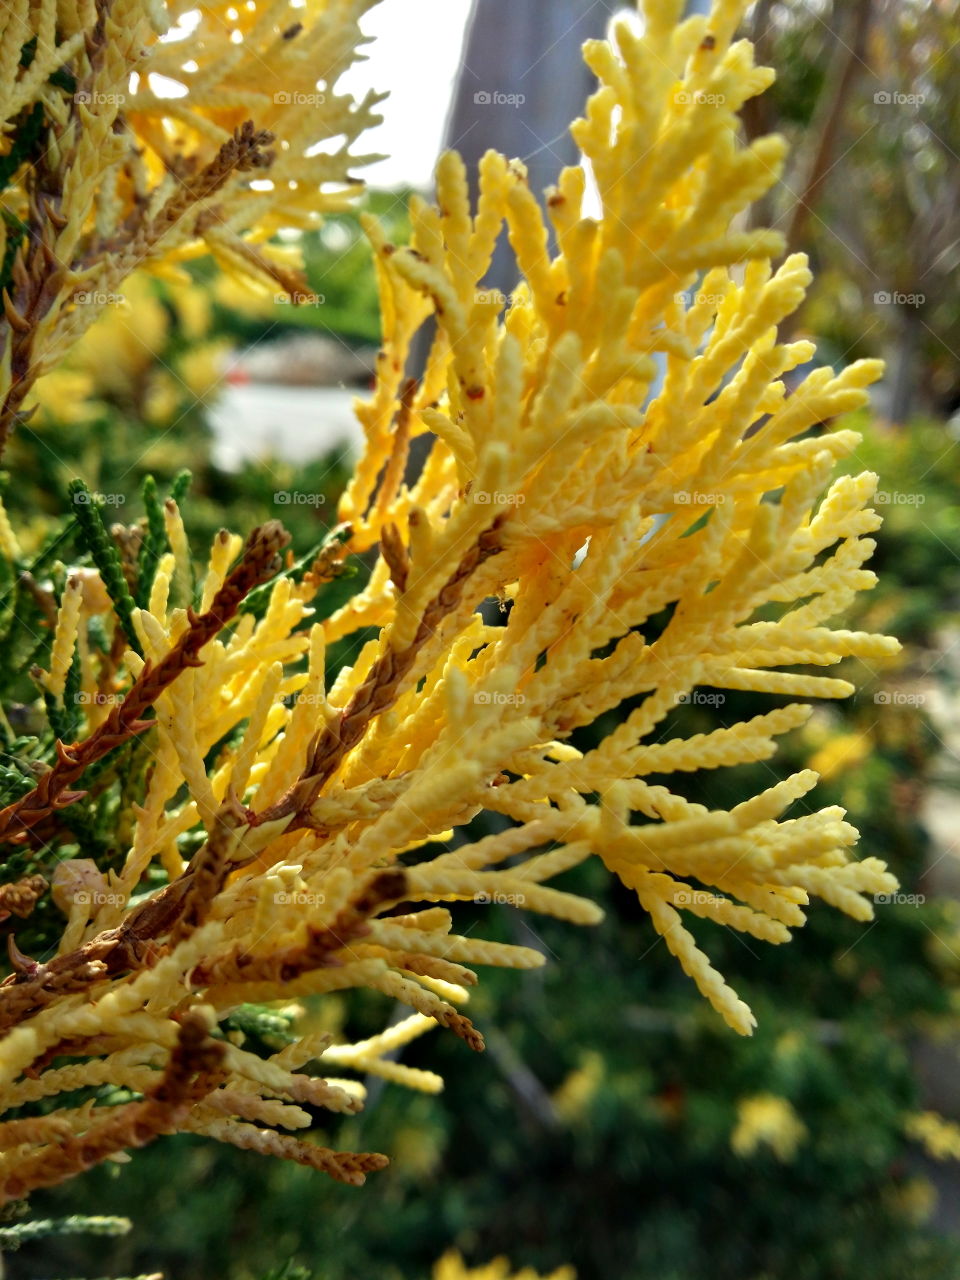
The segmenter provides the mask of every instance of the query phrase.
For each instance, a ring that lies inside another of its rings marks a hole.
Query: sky
[[[338,82],[338,90],[347,91],[359,98],[369,88],[390,92],[390,99],[381,107],[386,122],[364,137],[366,151],[384,153],[390,158],[364,169],[363,177],[370,186],[387,188],[400,185],[429,186],[435,161],[442,145],[444,124],[459,60],[471,0],[406,0],[402,3],[378,4],[365,16],[361,24],[365,33],[376,38],[375,43],[364,48],[367,61],[356,64]]]

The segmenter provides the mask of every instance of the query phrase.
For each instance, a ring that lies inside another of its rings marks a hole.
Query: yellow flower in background
[[[165,294],[175,311],[177,328],[184,338],[192,342],[203,339],[208,333],[212,319],[212,306],[210,293],[206,285],[199,286],[191,281],[190,283],[172,283],[165,286]]]
[[[576,1271],[567,1265],[544,1276],[528,1266],[516,1272],[506,1258],[498,1258],[483,1266],[468,1268],[459,1252],[451,1249],[434,1266],[431,1280],[576,1280]]]
[[[874,748],[873,735],[866,731],[835,735],[809,758],[808,767],[820,775],[824,781],[829,781],[837,776],[854,770],[870,756]]]
[[[97,411],[95,396],[98,382],[90,371],[63,367],[52,372],[35,387],[28,402],[28,408],[36,406],[37,412],[31,423],[39,428],[52,424],[73,425],[90,421]]]
[[[161,368],[152,370],[147,385],[143,388],[141,409],[145,420],[154,426],[161,427],[168,425],[176,418],[184,396],[184,388],[179,378]],[[155,455],[151,452],[149,456],[153,459]]]
[[[176,373],[182,381],[182,390],[201,401],[208,399],[222,383],[231,344],[226,340],[217,340],[199,344],[180,356],[176,364]]]
[[[260,318],[271,315],[275,307],[275,292],[266,284],[255,281],[242,280],[237,277],[223,274],[218,276],[212,286],[212,295],[219,304],[245,317]]]
[[[937,1160],[960,1160],[960,1124],[946,1119],[936,1112],[928,1111],[908,1116],[904,1126],[904,1131],[908,1137],[920,1143],[928,1155]]]
[[[770,1149],[782,1163],[790,1163],[807,1135],[806,1127],[799,1119],[793,1107],[786,1099],[770,1094],[759,1094],[739,1100],[737,1109],[738,1119],[731,1136],[731,1146],[735,1154],[746,1157],[756,1154],[763,1147]]]
[[[127,277],[121,294],[117,294],[114,302],[102,308],[96,320],[71,350],[68,365],[82,370],[93,380],[99,393],[121,401],[134,400],[143,377],[149,374],[167,345],[170,329],[170,316],[157,291],[155,283],[142,272]]]
[[[582,1054],[579,1066],[569,1074],[552,1096],[553,1103],[560,1117],[568,1122],[574,1121],[583,1115],[602,1086],[605,1075],[605,1066],[603,1058],[599,1053],[589,1051]]]
[[[939,1196],[935,1184],[925,1177],[918,1176],[906,1179],[897,1190],[896,1199],[899,1210],[908,1220],[918,1225],[928,1223],[936,1209]]]

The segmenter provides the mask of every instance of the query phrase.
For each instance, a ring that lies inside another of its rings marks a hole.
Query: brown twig
[[[307,940],[295,946],[258,953],[239,947],[225,956],[206,964],[200,963],[190,974],[190,985],[195,988],[236,983],[269,981],[281,983],[290,981],[301,974],[336,963],[335,955],[351,942],[369,932],[368,918],[383,904],[404,898],[407,882],[405,872],[398,868],[378,873],[337,915],[331,925],[320,927],[307,926]]]
[[[173,229],[196,208],[196,227],[213,216],[210,210],[196,207],[219,191],[234,173],[269,167],[275,155],[265,149],[273,139],[273,135],[266,130],[257,130],[252,121],[248,120],[238,127],[227,141],[223,143],[214,159],[197,172],[178,175],[181,185],[150,221],[141,223],[135,234],[124,242],[118,239],[92,249],[87,267],[109,255],[118,255],[133,268]]]
[[[372,1152],[339,1152],[268,1129],[245,1123],[226,1123],[222,1129],[211,1128],[214,1137],[238,1147],[292,1161],[324,1172],[336,1180],[354,1186],[363,1185],[366,1173],[379,1171],[389,1164],[388,1157]]]
[[[175,946],[206,919],[213,901],[222,888],[231,867],[230,855],[235,843],[235,833],[246,821],[246,812],[234,796],[229,793],[215,817],[213,829],[207,840],[192,861],[190,869],[192,873],[182,899],[182,905],[170,934],[170,945]]]
[[[10,289],[3,291],[2,300],[7,326],[6,338],[10,345],[10,384],[0,407],[0,458],[16,422],[26,421],[29,415],[22,411],[23,403],[37,377],[34,356],[34,341],[40,323],[52,306],[67,277],[67,268],[58,261],[53,247],[57,234],[57,221],[53,206],[53,196],[35,198],[31,194],[29,220],[31,231],[28,251],[21,244],[14,259]]]
[[[401,684],[413,665],[419,650],[444,618],[458,606],[469,578],[484,561],[502,550],[501,528],[507,516],[502,514],[481,535],[463,558],[451,577],[425,609],[416,633],[409,645],[399,652],[389,648],[377,658],[367,678],[356,691],[349,704],[317,737],[301,777],[281,799],[268,809],[253,816],[252,826],[294,814],[298,823],[308,824],[310,811],[325,784],[334,774],[346,755],[361,738],[371,720],[394,702]]]
[[[382,517],[389,509],[396,497],[403,478],[409,451],[411,416],[415,397],[419,385],[417,379],[411,377],[405,380],[400,393],[399,405],[393,426],[393,436],[390,455],[384,469],[373,507]]]
[[[391,522],[382,526],[380,542],[382,556],[389,569],[390,576],[399,594],[403,593],[406,588],[410,566],[409,555],[396,525]]]
[[[21,1157],[14,1168],[0,1178],[0,1203],[21,1198],[36,1188],[53,1186],[92,1167],[112,1155],[129,1147],[142,1147],[162,1133],[175,1131],[192,1106],[227,1078],[223,1065],[225,1046],[211,1039],[205,1021],[197,1013],[187,1013],[182,1020],[178,1042],[171,1054],[159,1085],[148,1098],[109,1109],[104,1119],[94,1119],[85,1134],[44,1146],[33,1154]]]
[[[199,616],[188,609],[189,627],[166,656],[154,667],[148,662],[124,698],[89,737],[70,746],[56,742],[58,760],[33,790],[0,811],[0,840],[11,841],[35,823],[81,798],[84,792],[69,790],[86,768],[129,739],[151,727],[155,721],[141,718],[169,685],[187,668],[200,666],[199,652],[236,614],[242,600],[255,587],[273,576],[280,568],[279,553],[290,537],[279,521],[271,521],[251,532],[241,559],[216,594],[209,610]]]

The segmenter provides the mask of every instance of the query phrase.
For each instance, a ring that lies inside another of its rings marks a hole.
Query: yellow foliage
[[[0,120],[4,135],[23,125],[23,113],[39,104],[51,126],[32,153],[26,153],[4,198],[5,212],[27,224],[0,328],[7,333],[7,361],[0,363],[0,449],[37,377],[56,367],[102,311],[118,305],[127,277],[138,267],[186,281],[179,263],[208,252],[229,272],[270,281],[274,290],[296,293],[305,286],[288,250],[264,244],[280,227],[313,227],[323,212],[340,210],[361,187],[352,172],[370,160],[351,149],[362,131],[378,121],[375,93],[358,104],[335,87],[364,42],[357,23],[373,0],[276,0],[268,5],[215,0],[198,7],[183,0],[117,0],[104,10],[88,0],[16,0],[0,28]],[[30,63],[21,64],[21,49],[32,39],[37,52]],[[343,138],[334,149],[322,144]]]

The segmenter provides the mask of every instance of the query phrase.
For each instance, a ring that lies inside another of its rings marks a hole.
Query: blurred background
[[[957,502],[960,389],[960,18],[953,0],[757,0],[744,26],[778,83],[743,113],[746,136],[783,131],[793,144],[786,176],[752,215],[812,257],[817,280],[790,333],[815,337],[821,364],[880,354],[889,364],[849,470],[876,469],[885,519],[874,564],[882,579],[849,625],[896,633],[906,645],[897,669],[851,671],[858,695],[820,708],[773,765],[782,775],[809,764],[824,775],[816,804],[842,803],[862,832],[862,852],[888,860],[904,890],[864,928],[819,903],[789,947],[755,949],[748,938],[694,920],[698,940],[759,1016],[759,1031],[746,1043],[725,1030],[673,961],[627,891],[592,864],[569,874],[570,887],[600,900],[608,919],[594,931],[521,917],[506,906],[471,906],[491,935],[543,948],[551,961],[542,972],[484,974],[470,1012],[489,1040],[481,1058],[441,1032],[410,1046],[404,1060],[446,1077],[440,1097],[371,1082],[368,1110],[330,1132],[336,1144],[390,1152],[394,1163],[357,1192],[307,1170],[180,1137],[32,1198],[37,1214],[128,1213],[135,1227],[124,1239],[27,1245],[5,1261],[10,1278],[163,1273],[180,1280],[425,1280],[443,1250],[455,1245],[472,1264],[501,1254],[544,1271],[569,1262],[584,1280],[841,1280],[954,1280],[960,1273],[960,773],[960,507]],[[373,269],[354,215],[339,215],[302,239],[312,299],[300,307],[249,293],[200,265],[187,285],[135,278],[42,393],[41,409],[12,446],[3,499],[29,542],[60,509],[67,480],[76,473],[135,515],[145,473],[167,489],[184,466],[194,473],[185,515],[202,546],[222,524],[240,530],[279,514],[303,552],[330,523],[357,444],[350,404],[369,385],[379,333]],[[526,159],[537,191],[577,157],[564,131],[591,87],[578,56],[582,39],[603,34],[620,5],[597,0],[386,0],[367,17],[371,59],[350,72],[351,88],[389,88],[388,121],[369,142],[391,158],[370,168],[364,205],[403,240],[411,189],[426,191],[440,146],[456,145],[471,163],[490,145]],[[725,704],[678,707],[676,731],[690,734],[754,713],[753,695],[729,693]],[[391,1015],[383,999],[364,992],[348,1007],[351,1036],[373,1034]],[[687,783],[698,802],[729,807],[730,782],[704,773]],[[335,1032],[347,1026],[347,1006],[328,996],[319,1017]],[[765,765],[737,771],[744,795],[771,782]],[[313,506],[278,506],[274,494],[292,489],[323,496]],[[508,265],[499,258],[489,284],[511,290]]]

